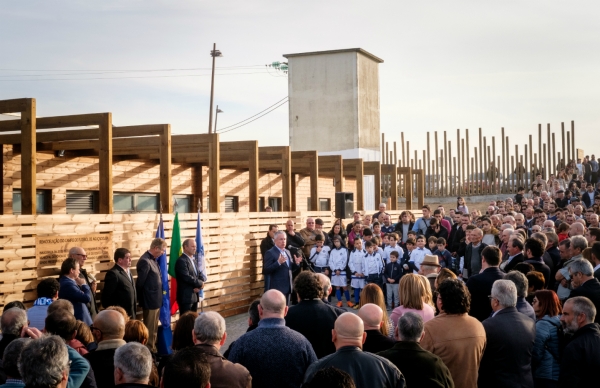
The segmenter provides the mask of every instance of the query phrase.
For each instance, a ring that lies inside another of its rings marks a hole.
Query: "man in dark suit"
[[[286,234],[282,231],[275,233],[275,246],[268,251],[263,259],[263,273],[265,276],[265,290],[276,289],[283,293],[289,304],[290,296],[292,292],[292,271],[296,270],[303,258],[299,256],[292,257],[291,253],[286,248]]]
[[[129,250],[125,248],[116,248],[114,255],[115,265],[106,273],[104,281],[104,287],[102,291],[101,302],[104,308],[111,306],[119,306],[123,308],[131,319],[136,319],[136,314],[137,302],[135,284],[130,270],[131,264],[131,254]]]
[[[137,272],[136,289],[138,300],[143,312],[143,321],[149,332],[149,336],[147,345],[152,353],[157,353],[156,341],[158,326],[159,310],[162,305],[162,282],[160,269],[158,265],[157,260],[164,252],[167,246],[166,241],[160,238],[155,238],[150,245],[150,249],[141,256],[136,265]]]
[[[204,287],[204,275],[198,270],[194,255],[196,251],[196,242],[192,239],[186,239],[183,243],[183,250],[182,254],[177,260],[175,264],[175,268],[177,283],[177,302],[179,306],[180,316],[188,311],[197,311],[200,290]]]
[[[569,272],[571,279],[571,285],[573,288],[569,297],[570,298],[581,296],[587,297],[594,305],[597,311],[600,311],[600,282],[593,275],[593,269],[590,263],[584,259],[576,259],[569,265]],[[600,323],[600,314],[596,314],[594,321],[596,323]]]
[[[67,258],[62,262],[59,280],[60,287],[59,290],[59,299],[64,299],[68,300],[73,304],[75,317],[88,325],[92,325],[92,319],[89,311],[87,307],[92,297],[92,293],[90,287],[86,284],[85,280],[79,277],[80,272],[79,263],[74,258]]]
[[[600,280],[600,242],[594,242],[591,247],[591,261],[595,267],[594,268],[594,276],[595,278]]]
[[[285,315],[286,326],[298,332],[308,339],[312,346],[318,359],[335,352],[335,347],[331,339],[331,331],[334,327],[335,321],[340,314],[331,306],[327,305],[321,300],[322,296],[322,286],[317,274],[307,271],[303,271],[296,278],[294,282],[294,290],[298,295],[299,304],[290,307],[286,316]]]
[[[414,312],[405,312],[399,320],[397,327],[397,333],[396,337],[398,340],[393,347],[388,350],[376,354],[385,358],[392,362],[397,368],[401,370],[405,378],[408,387],[436,388],[451,388],[455,386],[450,372],[440,357],[437,356],[422,348],[419,344],[424,334],[424,325],[423,318]]]
[[[516,308],[517,292],[515,285],[512,281],[500,279],[495,282],[492,289],[490,302],[494,315],[482,322],[486,333],[487,344],[480,364],[478,380],[478,387],[534,387],[531,366],[532,352],[536,335],[535,324],[533,320],[518,312]]]
[[[525,254],[527,258],[524,262],[533,265],[535,271],[540,272],[544,275],[545,281],[545,288],[547,288],[549,283],[551,272],[550,268],[543,262],[542,256],[544,253],[545,246],[541,240],[534,238],[530,238],[525,241]]]
[[[488,297],[495,281],[504,277],[504,273],[498,267],[501,260],[501,253],[498,247],[492,246],[488,246],[481,251],[482,261],[482,267],[483,271],[479,274],[469,277],[466,285],[471,295],[471,305],[469,314],[480,321],[482,321],[489,317],[492,310]]]
[[[79,264],[80,270],[79,277],[85,280],[85,284],[90,287],[92,296],[89,303],[87,303],[87,307],[93,320],[98,311],[96,304],[96,294],[97,282],[95,278],[92,274],[88,273],[84,267],[87,256],[86,252],[83,248],[79,247],[72,247],[69,251],[68,257],[76,260]]]
[[[510,272],[516,265],[524,261],[525,259],[522,253],[524,246],[523,241],[518,238],[513,237],[509,239],[508,245],[507,247],[509,256],[507,260],[501,263],[500,268],[502,270],[506,273]]]
[[[387,322],[383,322],[383,310],[378,306],[371,303],[367,303],[358,310],[358,316],[363,320],[365,333],[367,334],[366,340],[363,344],[363,351],[369,352],[374,354],[391,348],[395,342],[392,338],[385,336],[381,333],[381,324],[387,324]]]

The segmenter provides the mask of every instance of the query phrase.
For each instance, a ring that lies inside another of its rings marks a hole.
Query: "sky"
[[[401,131],[414,149],[424,149],[426,131],[449,131],[449,139],[456,139],[456,129],[470,128],[472,145],[478,128],[482,127],[484,136],[498,136],[503,126],[512,145],[525,143],[529,133],[537,133],[537,125],[550,123],[553,131],[559,131],[561,122],[576,121],[576,146],[591,154],[600,137],[600,23],[596,22],[600,4],[596,1],[565,2],[551,1],[429,1],[425,2],[309,0],[297,1],[209,1],[105,0],[101,2],[3,0],[0,15],[0,99],[36,97],[39,117],[111,111],[114,125],[171,123],[173,133],[206,133],[208,128],[211,58],[209,54],[214,42],[224,55],[216,60],[215,103],[223,110],[218,119],[218,128],[225,128],[253,116],[287,96],[287,76],[264,66],[275,61],[285,61],[282,54],[360,47],[383,59],[380,69],[381,130],[389,140],[400,142]],[[288,109],[286,104],[252,123],[221,135],[221,141],[258,139],[260,146],[288,145]],[[136,73],[130,70],[162,70]],[[197,69],[171,71],[165,69]]]

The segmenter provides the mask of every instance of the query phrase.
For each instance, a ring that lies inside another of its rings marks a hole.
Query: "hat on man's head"
[[[324,223],[322,219],[318,218],[316,219],[315,220],[315,224],[320,225],[324,225]]]
[[[564,193],[564,190],[560,189],[562,190],[559,190],[556,192],[557,194],[562,193]]]
[[[426,254],[424,258],[424,261],[420,264],[423,265],[434,266],[441,267],[439,263],[439,260],[437,255],[434,255]]]

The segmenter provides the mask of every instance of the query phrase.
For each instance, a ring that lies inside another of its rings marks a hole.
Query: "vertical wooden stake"
[[[99,126],[99,183],[99,212],[102,214],[113,214],[113,190],[112,167],[112,113],[106,113],[102,115],[102,121]]]
[[[471,174],[475,173],[474,172],[473,167],[473,162],[469,165],[468,163],[470,159],[469,135],[469,130],[467,129],[466,128],[465,138],[466,142],[467,162],[467,176],[466,181],[468,182],[467,189],[468,189],[467,194],[471,194],[471,183],[472,179]]]
[[[171,129],[169,124],[163,126],[163,131],[160,136],[160,200],[163,205],[163,212],[169,214],[173,213],[172,185],[171,166]]]
[[[21,213],[24,215],[35,215],[37,207],[36,199],[36,155],[37,151],[36,146],[36,99],[27,99],[25,109],[21,114],[21,118],[20,122],[22,139],[21,144]]]

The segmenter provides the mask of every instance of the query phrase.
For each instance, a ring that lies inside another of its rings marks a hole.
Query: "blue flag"
[[[170,303],[169,283],[166,252],[162,252],[164,253],[158,258],[157,263],[160,269],[163,292],[162,296],[163,300],[159,315],[159,319],[162,325],[159,329],[158,333],[157,344],[158,353],[162,355],[171,354],[172,336],[171,326]],[[164,239],[165,237],[163,222],[162,216],[161,216],[158,228],[155,237]]]
[[[200,215],[200,211],[198,211],[197,225],[196,238],[196,254],[197,266],[198,270],[202,275],[202,280],[205,281],[207,280],[207,277],[205,261],[205,253],[204,246],[202,238],[202,233]],[[204,299],[204,289],[199,291],[199,296]]]

